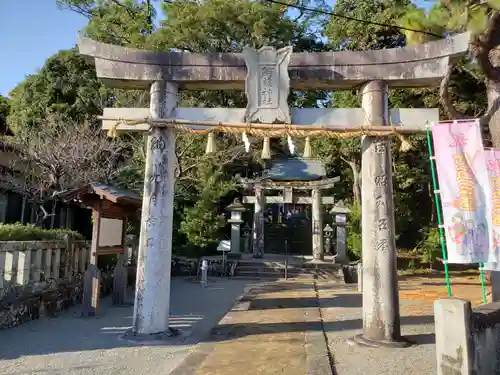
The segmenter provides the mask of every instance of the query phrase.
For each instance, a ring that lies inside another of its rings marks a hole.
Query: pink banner
[[[492,234],[492,239],[490,248],[490,252],[492,252],[498,261],[500,253],[500,149],[489,149],[485,151],[486,163],[490,186],[491,194],[488,202],[490,206],[489,210],[491,213],[491,220],[490,222]],[[500,263],[489,262],[484,264],[484,269],[489,270],[500,270]]]
[[[497,258],[495,254],[489,251],[489,245],[492,238],[489,200],[491,195],[485,156],[479,123],[475,120],[439,124],[432,127],[433,140],[440,194],[443,210],[443,222],[445,230],[448,256],[448,262],[466,264],[471,263],[496,262]]]

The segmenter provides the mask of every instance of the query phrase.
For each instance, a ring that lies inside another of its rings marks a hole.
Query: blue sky
[[[24,80],[25,76],[34,73],[44,64],[45,60],[60,50],[71,48],[75,45],[78,32],[88,23],[86,18],[70,11],[57,9],[56,0],[0,0],[0,57],[0,94],[5,96],[18,84]]]
[[[73,12],[59,10],[56,6],[56,0],[0,0],[0,52],[0,94],[5,95],[19,83],[23,81],[26,75],[34,73],[44,64],[45,60],[62,49],[70,48],[74,46],[78,32],[86,25],[88,19]]]

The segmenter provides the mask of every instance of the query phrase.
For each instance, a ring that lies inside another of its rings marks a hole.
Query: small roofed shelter
[[[90,263],[97,265],[97,256],[107,254],[124,254],[127,224],[129,216],[135,214],[141,209],[142,203],[142,197],[134,192],[117,188],[113,186],[101,183],[91,183],[81,187],[63,192],[57,195],[64,201],[75,201],[92,210],[93,216],[92,247]]]
[[[312,241],[312,255],[315,260],[323,260],[324,256],[322,225],[322,205],[327,204],[334,205],[333,197],[322,197],[322,190],[332,188],[340,179],[339,177],[327,178],[325,167],[321,160],[306,158],[271,159],[268,169],[263,172],[261,177],[250,179],[242,179],[245,190],[254,192],[253,196],[245,196],[243,202],[249,204],[254,204],[253,231],[253,257],[262,257],[264,252],[264,241],[271,241],[271,233],[274,229],[269,225],[270,217],[265,218],[266,204],[277,204],[283,207],[286,205],[311,206],[312,220],[302,220],[308,236]],[[307,243],[288,244],[303,250],[308,248]],[[289,233],[295,235],[300,231],[294,228]],[[270,191],[278,192],[276,196],[265,194]],[[283,214],[280,210],[278,221],[282,220]],[[282,234],[274,236],[283,239]],[[278,247],[284,247],[281,243]]]
[[[127,287],[126,254],[126,236],[127,224],[129,216],[138,212],[142,205],[142,198],[136,193],[101,183],[93,183],[57,194],[61,199],[67,201],[76,201],[88,208],[92,209],[93,216],[93,226],[90,263],[84,277],[84,282],[82,308],[82,316],[88,317],[95,316],[98,310],[100,289],[100,272],[97,266],[98,256],[106,254],[120,254],[120,258],[115,268],[113,282],[113,304],[118,305],[126,304],[125,300]]]

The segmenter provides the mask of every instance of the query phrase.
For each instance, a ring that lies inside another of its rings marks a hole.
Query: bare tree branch
[[[134,13],[134,11],[118,0],[111,0],[111,2],[125,9],[126,11],[132,19],[136,17],[138,15]]]
[[[449,91],[449,87],[453,71],[455,67],[455,63],[450,63],[447,69],[447,71],[441,82],[440,87],[439,93],[440,101],[443,107],[447,113],[450,119],[455,119],[464,118],[464,115],[459,112],[454,108]]]
[[[65,4],[61,2],[58,2],[58,7],[62,10],[69,10],[77,13],[85,17],[90,20],[93,16],[93,7],[75,5],[71,4]]]
[[[52,119],[47,121],[35,132],[17,136],[16,144],[20,151],[16,169],[22,171],[27,185],[27,192],[35,198],[43,199],[52,193],[80,186],[92,182],[101,181],[105,182],[113,179],[124,159],[123,155],[126,151],[126,143],[118,139],[110,139],[99,129],[68,122]]]

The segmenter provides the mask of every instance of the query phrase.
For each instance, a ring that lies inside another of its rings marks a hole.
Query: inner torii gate
[[[169,333],[170,274],[175,158],[175,120],[182,124],[213,126],[217,129],[217,123],[231,124],[242,131],[250,131],[258,126],[271,132],[291,135],[291,122],[310,135],[324,135],[327,130],[358,132],[362,137],[362,195],[363,333],[355,338],[356,342],[367,345],[406,346],[407,342],[401,337],[396,257],[391,158],[388,138],[373,135],[394,135],[396,127],[398,132],[424,132],[426,123],[438,121],[438,109],[388,109],[388,88],[437,87],[445,75],[451,59],[467,53],[469,34],[460,34],[450,38],[417,46],[383,50],[355,52],[292,53],[291,47],[276,50],[266,46],[257,51],[247,47],[243,53],[203,54],[180,52],[154,52],[109,45],[82,38],[79,42],[80,53],[94,57],[98,77],[110,87],[151,90],[150,109],[105,109],[103,128],[121,131],[149,131],[148,143],[134,312],[133,335],[159,337]],[[362,109],[290,109],[286,103],[290,88],[297,90],[334,90],[361,87]],[[247,109],[207,108],[176,108],[177,89],[245,89],[248,101]],[[122,121],[116,128],[119,119],[144,122],[133,126]]]

